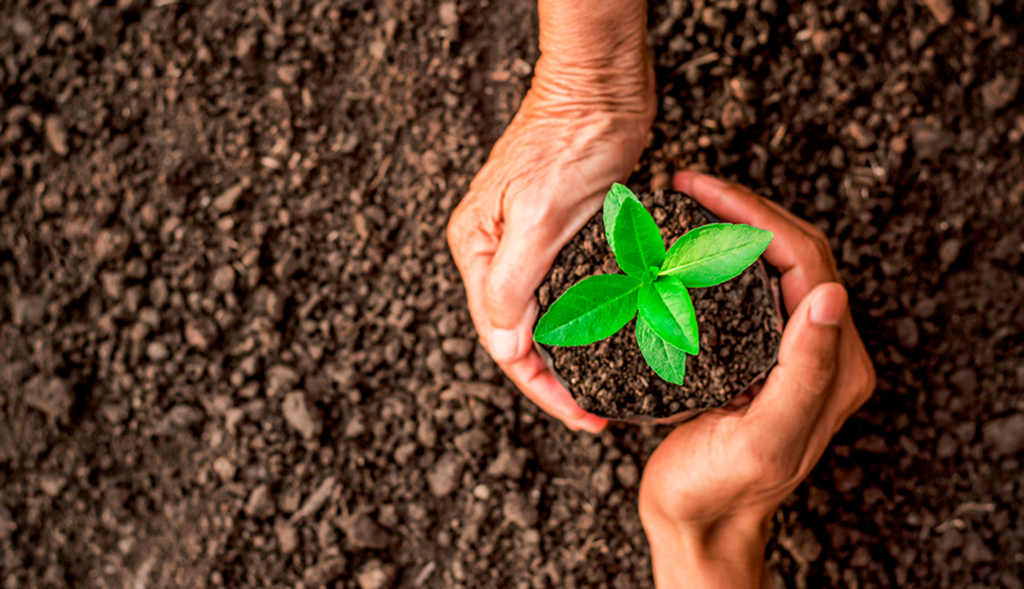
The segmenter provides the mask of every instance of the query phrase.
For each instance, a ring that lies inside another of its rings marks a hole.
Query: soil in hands
[[[721,407],[758,380],[775,364],[781,336],[781,323],[771,281],[756,263],[736,278],[716,287],[690,289],[700,329],[700,354],[687,357],[686,375],[683,385],[676,385],[659,378],[646,363],[636,342],[635,319],[611,337],[591,345],[575,347],[544,346],[551,356],[553,366],[581,407],[596,414],[618,419],[671,417],[686,411]],[[563,249],[538,292],[542,316],[549,306],[570,287],[590,275],[620,272],[606,239],[602,217],[599,212]],[[678,193],[658,191],[638,195],[641,201],[654,217],[668,246],[690,229],[713,222],[692,199]]]

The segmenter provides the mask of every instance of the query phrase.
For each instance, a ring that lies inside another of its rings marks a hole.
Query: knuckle
[[[877,386],[877,374],[871,362],[865,359],[864,366],[864,374],[857,392],[856,397],[860,405],[866,402],[873,394]]]
[[[819,227],[815,225],[810,225],[807,230],[811,238],[820,244],[825,244],[826,246],[829,242],[827,234]]]
[[[446,235],[449,245],[453,250],[457,249],[462,240],[463,236],[466,232],[467,219],[466,204],[465,198],[456,208],[452,213],[448,221],[446,229]]]
[[[829,273],[834,276],[836,281],[838,281],[838,274],[835,270],[835,257],[829,239],[820,229],[814,228],[803,232],[800,241],[800,249],[817,259]]]
[[[809,253],[820,255],[821,252],[820,245],[809,233],[803,232],[797,232],[798,236],[800,249]]]
[[[457,209],[450,218],[446,227],[446,239],[450,247],[454,252],[459,241],[461,231],[460,218],[460,214]]]
[[[828,239],[820,230],[816,230],[819,235],[812,235],[812,239],[822,259],[831,262],[834,256]]]
[[[493,237],[490,231],[490,225],[487,219],[478,206],[474,206],[468,195],[452,214],[446,227],[446,239],[457,265],[462,259],[467,259],[474,253],[493,248]]]

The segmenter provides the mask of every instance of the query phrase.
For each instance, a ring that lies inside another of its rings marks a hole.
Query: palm
[[[678,428],[660,444],[646,466],[640,492],[664,507],[672,516],[684,521],[715,520],[728,511],[751,507],[769,498],[759,494],[752,497],[745,494],[750,477],[738,476],[737,457],[750,457],[755,450],[743,423],[743,413],[724,410],[713,410]],[[770,453],[769,447],[762,447],[757,455]]]

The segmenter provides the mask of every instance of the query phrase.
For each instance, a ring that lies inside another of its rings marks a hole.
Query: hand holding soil
[[[683,172],[675,177],[675,189],[689,194],[714,213],[729,222],[746,223],[772,231],[776,237],[763,255],[782,272],[783,299],[791,318],[783,335],[778,364],[758,393],[723,410],[711,410],[676,429],[657,449],[646,465],[640,492],[640,516],[651,544],[656,584],[661,588],[683,586],[716,587],[760,587],[766,578],[763,559],[770,518],[783,499],[807,476],[845,420],[868,399],[875,386],[875,372],[847,307],[847,295],[842,286],[825,236],[813,226],[742,187],[704,175]]]
[[[484,347],[512,380],[532,401],[571,428],[597,432],[604,428],[605,420],[584,412],[551,373],[533,346],[532,330],[538,309],[534,294],[560,250],[600,207],[609,185],[626,179],[640,155],[654,113],[652,75],[646,47],[646,11],[640,2],[611,2],[597,10],[541,1],[540,6],[540,41],[542,52],[530,90],[514,120],[499,141],[450,221],[448,234],[452,252],[466,286],[470,312]]]

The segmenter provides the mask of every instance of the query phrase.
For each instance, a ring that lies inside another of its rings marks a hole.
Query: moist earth
[[[687,355],[685,377],[681,386],[659,378],[646,363],[636,341],[635,319],[614,335],[594,344],[576,347],[543,346],[550,355],[555,373],[561,378],[582,408],[595,414],[615,419],[660,419],[722,406],[757,382],[775,364],[781,336],[782,317],[777,301],[778,281],[770,279],[760,260],[733,279],[715,287],[689,289],[699,326],[700,353],[695,356]],[[602,214],[598,212],[560,252],[544,282],[538,290],[539,316],[570,287],[591,275],[620,272],[606,238]],[[692,199],[679,193],[659,191],[637,194],[661,230],[663,240],[668,246],[687,231],[713,222]]]
[[[570,432],[515,391],[479,345],[444,234],[448,217],[520,104],[538,56],[535,1],[371,0],[312,1],[0,0],[0,583],[4,587],[509,587],[653,587],[649,555],[636,507],[642,465],[671,427],[613,427],[599,436]],[[731,177],[811,221],[829,234],[853,313],[880,375],[877,394],[845,425],[810,476],[775,514],[768,556],[776,587],[1021,587],[1024,574],[1024,427],[1024,211],[1023,4],[1018,0],[722,0],[650,1],[648,25],[660,107],[646,152],[627,185],[642,190],[669,189],[672,171],[689,168]]]

